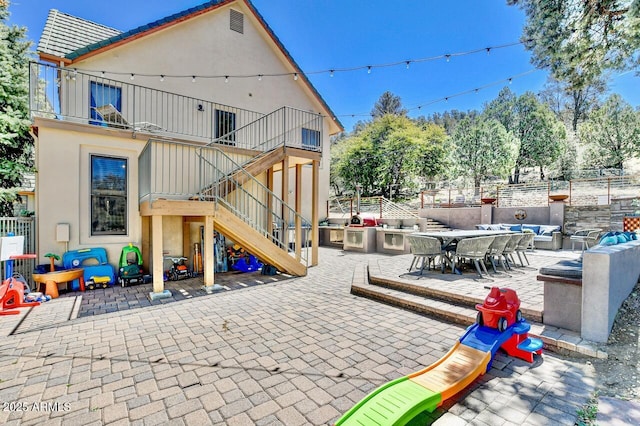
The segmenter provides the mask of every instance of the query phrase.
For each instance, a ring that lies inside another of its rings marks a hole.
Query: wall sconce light
[[[201,112],[204,111],[204,106],[202,104],[198,104],[197,110]]]

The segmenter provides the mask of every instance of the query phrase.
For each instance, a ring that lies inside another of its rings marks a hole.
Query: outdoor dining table
[[[430,237],[439,239],[443,249],[449,246],[453,243],[468,238],[502,235],[515,233],[514,231],[508,230],[452,230],[450,231],[416,232],[410,235]],[[450,266],[452,265],[452,261],[446,250],[443,250],[443,255],[440,257]],[[455,268],[454,273],[461,275],[461,271]]]

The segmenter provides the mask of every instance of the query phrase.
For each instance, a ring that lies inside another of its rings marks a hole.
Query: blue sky
[[[412,117],[454,109],[462,110],[481,109],[483,104],[493,99],[509,78],[533,70],[528,53],[521,45],[463,56],[411,64],[408,70],[404,61],[468,51],[513,43],[519,40],[525,16],[517,7],[508,7],[505,0],[463,0],[455,2],[414,0],[252,0],[254,4],[300,66],[305,72],[401,62],[398,66],[372,69],[370,75],[366,69],[348,72],[314,74],[309,77],[348,131],[359,120],[367,119],[374,103],[384,91],[388,90],[401,97],[404,107],[423,107],[409,111]],[[28,37],[36,44],[44,25],[48,11],[52,8],[125,31],[200,4],[206,0],[111,0],[107,3],[72,0],[11,0],[9,23],[28,27]],[[640,106],[640,78],[629,72],[622,75],[616,73],[610,83],[611,92],[619,93],[634,106]],[[510,88],[517,93],[541,90],[547,78],[546,71],[537,70],[521,77],[513,78]],[[447,101],[431,102],[469,90],[473,93],[451,98]],[[501,80],[506,81],[475,92],[474,90]]]

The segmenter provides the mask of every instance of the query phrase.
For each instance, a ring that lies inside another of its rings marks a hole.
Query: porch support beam
[[[215,278],[214,242],[214,216],[206,216],[205,218],[204,235],[204,245],[203,249],[204,257],[204,284],[205,288],[213,287]]]
[[[289,220],[285,206],[285,204],[289,203],[288,199],[289,189],[289,156],[285,154],[285,157],[282,161],[282,171],[281,194],[281,198],[283,202],[281,211],[282,225],[282,235],[281,240],[284,245],[284,250],[287,251],[289,242],[288,239],[288,232]]]
[[[160,215],[154,215],[151,217],[152,227],[152,255],[153,287],[153,291],[150,295],[151,300],[155,300],[165,298],[171,296],[171,292],[164,289],[163,270],[163,217]]]
[[[302,202],[302,164],[296,164],[295,171],[295,210],[297,214],[295,218],[295,257],[297,261],[301,261],[302,239],[302,222],[301,218]]]
[[[267,215],[267,219],[266,228],[270,236],[274,235],[273,234],[273,218],[272,214],[273,210],[273,200],[271,196],[269,196],[266,201],[268,214]],[[267,183],[267,187],[272,193],[274,188],[274,170],[272,166],[266,172]]]
[[[311,216],[312,238],[312,251],[311,266],[318,266],[319,234],[319,166],[320,162],[317,160],[312,161],[312,209]]]

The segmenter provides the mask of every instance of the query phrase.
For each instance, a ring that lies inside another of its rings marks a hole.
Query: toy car
[[[489,294],[485,299],[484,303],[475,305],[478,312],[476,319],[477,325],[498,329],[498,331],[503,332],[512,325],[518,322],[522,321],[522,314],[520,310],[520,301],[515,291],[508,288],[504,288],[492,287]]]

